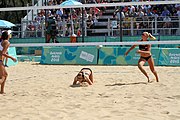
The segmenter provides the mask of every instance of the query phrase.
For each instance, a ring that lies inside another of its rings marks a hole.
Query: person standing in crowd
[[[55,43],[59,42],[57,40],[58,29],[57,31],[57,22],[55,17],[52,16],[51,15],[47,21],[46,26],[47,31],[46,29],[46,43],[49,43],[52,38],[53,43],[54,42]]]
[[[136,51],[136,53],[140,54],[140,58],[138,62],[138,67],[143,74],[147,77],[148,81],[149,82],[150,82],[149,77],[147,73],[144,69],[143,67],[146,62],[148,62],[150,69],[156,78],[156,82],[159,82],[159,79],[156,71],[154,67],[154,62],[151,52],[151,45],[149,44],[145,45],[139,45],[139,50]],[[138,41],[148,41],[148,37],[149,38],[153,40],[157,39],[154,36],[147,32],[143,32],[142,37],[142,39]],[[125,54],[126,57],[130,51],[134,49],[137,45],[133,45]]]
[[[17,61],[16,58],[13,57],[7,54],[7,51],[10,45],[9,39],[11,38],[11,30],[7,30],[9,31],[3,31],[2,34],[0,44],[0,73],[1,77],[0,81],[1,89],[0,94],[4,94],[4,88],[5,84],[8,74],[3,63],[3,62],[5,58],[9,58],[13,60],[15,62]]]

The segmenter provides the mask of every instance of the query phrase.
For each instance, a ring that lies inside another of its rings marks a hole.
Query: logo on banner
[[[62,52],[50,52],[51,60],[51,62],[59,62],[60,60],[60,55],[62,55]]]
[[[89,62],[93,62],[94,58],[94,55],[91,54],[84,51],[81,51],[80,58],[85,60]]]
[[[178,53],[169,53],[170,63],[173,64],[179,64],[180,62],[180,54]]]

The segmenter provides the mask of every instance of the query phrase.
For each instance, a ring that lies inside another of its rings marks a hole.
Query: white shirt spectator
[[[176,4],[175,6],[176,8],[180,7],[180,4]]]
[[[144,11],[143,13],[142,9],[139,9],[138,15],[139,17],[143,17],[144,15]]]
[[[148,9],[151,9],[151,5],[144,5],[144,8],[147,13]]]
[[[177,11],[177,16],[180,17],[180,10]]]
[[[165,16],[163,19],[164,22],[170,22],[171,20],[172,19],[168,16]]]
[[[139,0],[132,0],[132,2],[139,2]]]
[[[62,16],[63,14],[63,9],[61,7],[60,9],[56,11],[56,13],[57,15]]]
[[[120,14],[121,13],[117,12],[116,16],[119,21],[120,19]],[[123,20],[125,17],[125,16],[124,12],[121,12],[122,18]]]
[[[133,13],[135,11],[135,7],[133,6],[134,5],[130,6],[130,13]]]

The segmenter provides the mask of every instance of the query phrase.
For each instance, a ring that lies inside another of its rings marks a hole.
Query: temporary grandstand
[[[177,13],[180,11],[180,7],[176,4],[168,5],[139,5],[116,7],[118,6],[85,8],[84,13],[84,27],[82,27],[82,9],[76,8],[73,9],[73,21],[75,30],[75,34],[77,34],[80,38],[82,35],[82,31],[84,31],[84,36],[120,36],[121,28],[123,36],[133,36],[140,35],[144,31],[148,31],[155,35],[180,35],[180,18]],[[69,9],[63,9],[64,14],[62,16],[57,13],[58,9],[54,10],[48,10],[46,9],[43,14],[41,10],[27,10],[27,15],[22,20],[21,33],[19,37],[23,38],[32,37],[45,37],[44,31],[45,29],[45,23],[48,18],[47,14],[55,16],[58,24],[57,26],[58,32],[58,37],[69,37],[71,34],[71,28],[69,28],[71,23],[68,19]],[[52,3],[44,0],[40,0],[34,5],[41,7],[47,5],[57,5],[61,3]],[[119,3],[119,0],[105,0],[100,3]],[[98,4],[99,1],[94,2],[90,1],[86,1],[87,3],[92,4]],[[170,12],[166,15],[163,14],[165,8]],[[37,15],[41,13],[41,18]],[[120,17],[120,9],[121,11],[121,20]],[[37,16],[40,19],[37,21]]]

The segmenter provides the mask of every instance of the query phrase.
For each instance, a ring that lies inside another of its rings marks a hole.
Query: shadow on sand
[[[104,85],[107,86],[118,86],[131,85],[143,84],[147,85],[149,83],[145,82],[138,82],[134,83],[119,83]]]
[[[74,88],[77,87],[88,87],[88,83],[86,82],[84,82],[80,84],[71,85],[69,86]]]

